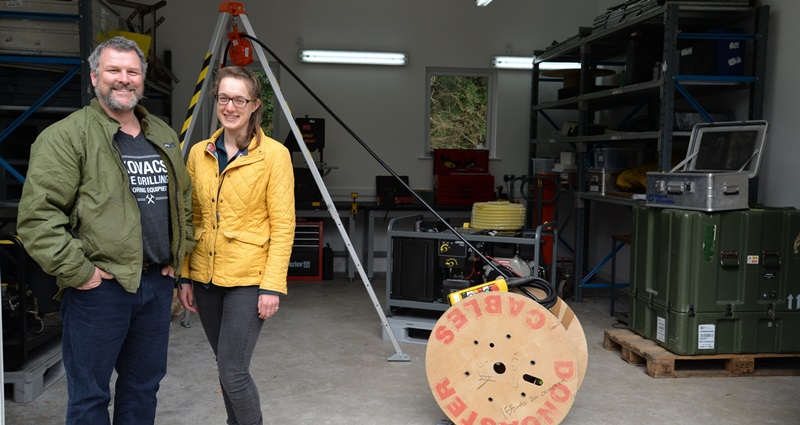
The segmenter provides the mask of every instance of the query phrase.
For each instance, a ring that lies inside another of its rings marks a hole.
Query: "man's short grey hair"
[[[147,67],[147,62],[142,51],[136,42],[120,36],[116,36],[99,44],[92,53],[89,58],[89,63],[91,71],[97,75],[100,62],[100,57],[102,53],[106,48],[110,48],[114,50],[125,52],[130,51],[135,51],[140,59],[142,71],[142,75],[146,77]]]

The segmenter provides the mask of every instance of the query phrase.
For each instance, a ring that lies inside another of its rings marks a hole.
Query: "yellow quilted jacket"
[[[253,140],[247,155],[237,158],[220,174],[214,144],[224,129],[219,129],[212,137],[193,146],[188,157],[187,168],[193,184],[192,202],[193,206],[196,244],[195,248],[184,263],[183,276],[202,283],[212,282],[216,285],[225,287],[258,285],[263,289],[285,294],[287,290],[286,278],[293,242],[295,225],[294,176],[289,151],[280,143],[262,134],[262,145],[253,149]]]

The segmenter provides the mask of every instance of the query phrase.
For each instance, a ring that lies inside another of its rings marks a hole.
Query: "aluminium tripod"
[[[296,143],[300,144],[299,148],[318,187],[328,210],[345,244],[347,250],[380,318],[383,327],[395,350],[395,354],[389,357],[388,361],[410,361],[410,356],[403,353],[383,311],[356,252],[342,223],[328,191],[309,151],[302,145],[303,138],[281,91],[274,74],[271,70],[262,47],[258,44],[250,46],[246,38],[257,39],[241,2],[224,2],[220,3],[219,10],[220,14],[207,52],[180,136],[182,149],[185,154],[189,148],[189,141],[196,124],[196,117],[201,109],[203,102],[207,100],[206,94],[209,83],[209,71],[219,64],[224,57],[223,52],[228,52],[226,34],[231,44],[231,56],[236,64],[241,65],[251,62],[253,52],[267,77],[283,113],[289,123]],[[236,20],[238,20],[245,29],[239,34]],[[215,115],[212,122],[216,123]]]

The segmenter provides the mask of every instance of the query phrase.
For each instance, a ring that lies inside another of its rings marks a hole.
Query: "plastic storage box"
[[[489,173],[489,151],[482,149],[434,149],[433,175],[445,175],[459,173]]]
[[[491,174],[459,173],[457,174],[442,174],[436,175],[434,181],[435,183],[436,203],[440,205],[471,205],[476,202],[483,202],[495,200],[494,185],[494,176]]]
[[[800,334],[800,219],[800,211],[793,208],[768,208],[707,213],[699,211],[649,207],[637,205],[633,211],[631,274],[629,298],[629,328],[647,338],[653,340],[676,354],[779,353],[800,352],[800,339],[791,336]]]
[[[656,342],[675,354],[682,355],[765,353],[800,353],[800,340],[796,336],[800,327],[800,311],[776,313],[767,310],[755,312],[724,312],[686,313],[676,312],[662,305],[632,295],[629,299],[629,327],[641,335]]]
[[[730,311],[763,311],[769,308],[776,312],[800,310],[794,301],[800,294],[800,252],[796,245],[800,239],[800,211],[793,208],[771,208],[709,213],[687,210],[653,208],[635,206],[633,216],[631,275],[630,292],[681,313]]]
[[[642,149],[627,147],[605,147],[594,150],[594,168],[601,169],[606,169],[614,171],[620,171],[640,165],[647,161],[652,160],[652,151],[647,151]]]
[[[604,194],[618,190],[617,189],[616,180],[622,172],[608,169],[586,169],[587,181],[587,191],[594,193]]]

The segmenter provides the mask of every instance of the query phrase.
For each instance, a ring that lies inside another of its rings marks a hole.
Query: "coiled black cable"
[[[558,298],[556,289],[546,280],[535,275],[526,276],[522,276],[514,269],[498,262],[500,268],[507,270],[509,274],[516,277],[504,277],[506,284],[509,288],[517,288],[523,295],[532,299],[544,307],[548,309],[552,308],[556,303]],[[525,287],[539,289],[545,293],[545,298],[539,298]],[[488,257],[493,260],[495,258]],[[486,277],[489,278],[488,274]]]
[[[544,307],[548,309],[552,308],[556,303],[558,298],[555,288],[552,287],[548,281],[537,276],[533,276],[514,278],[510,278],[506,280],[506,284],[511,288],[512,287],[516,288],[524,294],[537,302]],[[525,288],[528,287],[538,289],[545,293],[545,297],[540,299],[528,290]]]

